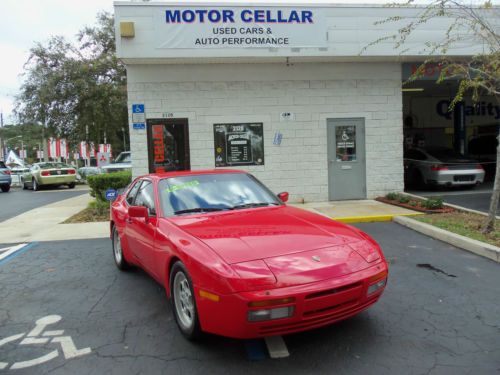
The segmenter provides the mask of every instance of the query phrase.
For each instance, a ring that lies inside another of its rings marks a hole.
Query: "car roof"
[[[214,169],[212,170],[197,170],[193,171],[189,170],[181,171],[174,171],[158,173],[153,173],[140,176],[138,178],[148,177],[159,180],[165,178],[176,177],[196,175],[219,174],[232,174],[230,173],[246,174],[246,171],[230,169],[220,169],[218,170]]]

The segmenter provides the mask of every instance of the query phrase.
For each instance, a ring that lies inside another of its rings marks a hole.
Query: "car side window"
[[[424,154],[418,150],[412,149],[410,150],[408,150],[405,156],[405,158],[416,160],[425,160],[426,158],[425,154]]]
[[[141,184],[142,180],[140,180],[136,182],[127,195],[126,200],[129,205],[134,205],[134,202],[137,192],[138,191]]]
[[[147,207],[150,215],[156,215],[153,184],[149,181],[144,181],[140,188],[138,192],[135,200],[134,205]]]

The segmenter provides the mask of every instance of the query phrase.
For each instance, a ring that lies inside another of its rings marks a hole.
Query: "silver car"
[[[3,192],[7,192],[10,190],[11,182],[12,182],[10,169],[7,167],[3,161],[0,161],[0,187],[2,191]]]
[[[453,187],[458,186],[472,186],[480,184],[484,181],[485,172],[482,166],[475,160],[466,158],[456,154],[453,149],[442,147],[434,147],[426,149],[414,148],[406,150],[404,156],[405,182],[407,186],[422,187],[427,185]]]
[[[101,169],[103,173],[107,173],[119,171],[130,171],[132,167],[131,155],[131,151],[124,151],[126,152],[121,152],[118,156],[115,161],[107,165],[101,167]]]

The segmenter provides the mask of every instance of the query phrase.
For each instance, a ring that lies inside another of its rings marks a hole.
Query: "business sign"
[[[155,24],[156,48],[163,49],[230,48],[294,48],[327,47],[327,34],[326,19],[322,9],[315,8],[287,7],[174,7],[162,8],[155,16]]]
[[[106,190],[105,195],[106,200],[110,201],[114,201],[117,197],[117,191],[115,189],[111,189]]]
[[[250,124],[244,123],[242,124],[214,124],[215,167],[246,165],[264,165],[263,123],[256,123]]]
[[[132,107],[132,117],[133,129],[145,129],[145,124],[146,120],[145,115],[145,108],[144,104],[133,104]]]

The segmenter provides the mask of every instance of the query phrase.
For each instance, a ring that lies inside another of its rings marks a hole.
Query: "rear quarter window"
[[[6,166],[4,162],[2,161],[0,161],[0,168],[6,168]]]

